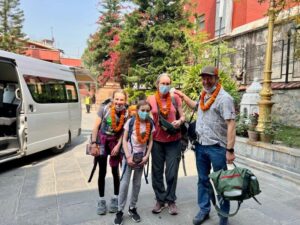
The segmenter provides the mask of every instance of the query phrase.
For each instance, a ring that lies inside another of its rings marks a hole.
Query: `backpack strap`
[[[94,157],[94,162],[93,167],[91,171],[90,176],[88,180],[88,183],[90,183],[92,179],[97,166],[97,159],[98,158]]]
[[[146,168],[144,165],[144,175],[146,184],[150,183],[148,182],[149,166],[150,162],[149,164],[149,158],[147,164]],[[149,118],[150,122],[150,131],[152,131],[152,130],[155,125],[155,124],[152,118]],[[148,150],[148,149],[147,147],[145,153],[146,154]],[[147,144],[148,146],[148,141]],[[150,159],[150,154],[149,157]]]
[[[131,146],[131,154],[133,151],[133,149],[131,137],[133,132],[133,128],[135,120],[135,118],[133,115],[132,119],[131,117],[129,123],[128,136],[127,141],[129,141]],[[121,181],[126,171],[127,165],[126,159],[125,162],[122,172],[122,174],[120,180]],[[125,153],[123,153],[124,155],[125,157]]]
[[[237,214],[243,201],[238,201],[238,205],[236,211],[232,213],[227,213],[223,212],[219,206],[217,205],[216,201],[215,192],[213,187],[210,181],[209,184],[209,192],[210,198],[212,203],[219,215],[223,216],[224,217],[232,217]],[[223,200],[224,199],[220,200],[223,201]],[[221,195],[220,197],[222,198]]]

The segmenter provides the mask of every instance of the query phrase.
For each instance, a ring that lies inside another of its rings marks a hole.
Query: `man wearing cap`
[[[198,175],[198,203],[200,210],[193,220],[193,224],[199,225],[209,218],[210,208],[211,210],[209,191],[209,176],[208,178],[212,164],[214,172],[223,169],[227,169],[227,163],[232,163],[235,158],[234,149],[233,149],[235,141],[235,113],[233,99],[222,87],[219,81],[218,69],[212,66],[205,66],[202,70],[200,75],[202,79],[203,88],[198,103],[192,100],[182,92],[177,90],[175,91],[190,108],[198,107],[198,112],[196,124],[197,142],[195,146],[196,160]],[[224,201],[221,205],[222,211],[228,213],[230,208],[229,201]],[[224,217],[220,216],[220,225],[227,225],[228,219]]]

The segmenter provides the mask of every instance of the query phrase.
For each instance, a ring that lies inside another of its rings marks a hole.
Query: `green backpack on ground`
[[[211,200],[217,211],[221,215],[225,217],[230,217],[236,215],[239,209],[242,202],[247,199],[253,198],[257,203],[262,204],[254,197],[261,192],[257,178],[250,170],[246,168],[236,167],[234,163],[234,169],[230,170],[221,170],[214,172],[209,175],[214,185],[210,185],[210,194]],[[221,211],[220,207],[216,203],[215,193],[213,188],[214,187],[219,197],[225,200],[234,201],[238,201],[238,205],[237,209],[234,213],[230,214]]]

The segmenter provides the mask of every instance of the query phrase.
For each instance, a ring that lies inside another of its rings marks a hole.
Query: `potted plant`
[[[260,133],[260,140],[263,142],[272,143],[274,140],[275,136],[278,131],[278,127],[279,128],[277,123],[273,122],[270,123],[265,126],[264,132]]]
[[[238,115],[236,121],[236,134],[239,136],[243,137],[247,137],[247,131],[248,129],[247,120],[246,116],[242,115]]]
[[[259,137],[259,133],[256,131],[256,127],[258,123],[258,114],[256,113],[254,113],[249,116],[248,130],[247,133],[248,131],[248,136],[250,141],[258,141]]]

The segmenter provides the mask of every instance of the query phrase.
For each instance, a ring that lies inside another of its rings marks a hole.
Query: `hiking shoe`
[[[158,200],[156,203],[156,204],[152,210],[152,213],[157,214],[161,212],[165,207],[165,205],[164,204],[159,202]]]
[[[169,202],[168,205],[169,210],[168,211],[170,215],[177,215],[178,214],[178,210],[176,205],[175,202]]]
[[[118,198],[113,198],[115,197],[111,198],[109,210],[110,213],[116,213],[118,210]]]
[[[116,216],[114,220],[114,225],[122,225],[123,223],[123,212],[122,211],[118,211],[116,214]]]
[[[105,215],[107,210],[106,203],[106,201],[104,200],[99,200],[97,206],[97,214],[100,215]]]
[[[201,224],[208,219],[209,219],[209,213],[205,214],[200,212],[194,217],[193,222],[194,225],[199,225]]]
[[[137,208],[130,208],[129,206],[128,214],[132,219],[133,221],[137,223],[141,221],[141,219],[138,213],[137,212]]]

